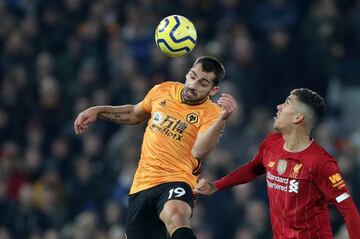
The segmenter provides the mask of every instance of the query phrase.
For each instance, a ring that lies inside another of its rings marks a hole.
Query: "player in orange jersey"
[[[190,221],[193,205],[193,196],[192,189],[196,186],[197,176],[201,170],[202,159],[215,147],[228,119],[237,106],[233,97],[228,94],[222,94],[217,103],[213,103],[209,98],[219,92],[218,82],[225,77],[225,71],[223,66],[216,58],[204,56],[197,59],[187,74],[185,84],[174,82],[167,82],[157,85],[151,89],[142,102],[135,105],[109,106],[100,106],[92,107],[80,113],[74,123],[76,134],[82,133],[88,126],[99,118],[122,124],[137,124],[147,120],[147,125],[143,141],[140,160],[129,195],[129,206],[126,230],[127,239],[165,239],[169,234],[171,239],[192,239],[196,238],[190,226]]]

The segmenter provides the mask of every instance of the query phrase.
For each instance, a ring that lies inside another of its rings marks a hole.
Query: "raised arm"
[[[74,123],[74,127],[76,134],[82,133],[90,124],[94,122],[99,118],[110,121],[115,123],[124,124],[137,124],[144,121],[151,116],[141,108],[139,103],[136,105],[108,106],[97,106],[89,108],[80,113],[77,117]]]
[[[234,98],[229,94],[224,93],[218,100],[218,104],[221,106],[222,110],[218,119],[206,130],[198,133],[197,137],[192,150],[192,155],[196,158],[201,160],[203,158],[212,150],[214,149],[218,142],[221,134],[226,124],[227,120],[235,110],[237,108],[237,104]]]

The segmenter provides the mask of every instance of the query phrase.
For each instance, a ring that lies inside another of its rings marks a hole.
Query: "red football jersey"
[[[328,203],[333,203],[344,217],[350,238],[360,238],[360,217],[355,205],[339,172],[336,160],[314,141],[305,149],[299,152],[290,152],[284,149],[284,141],[281,134],[275,133],[268,136],[262,143],[256,156],[252,161],[238,169],[229,175],[215,182],[219,190],[234,185],[248,182],[260,175],[266,173],[266,180],[267,184],[270,208],[270,214],[274,238],[278,239],[282,238],[285,239],[290,238],[313,239],[317,238],[325,239],[332,238],[332,232],[329,217]]]

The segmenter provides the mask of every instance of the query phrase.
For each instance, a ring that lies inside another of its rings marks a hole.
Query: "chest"
[[[185,137],[196,137],[198,131],[201,125],[201,119],[203,112],[200,107],[191,107],[169,97],[159,97],[152,101],[151,117],[148,123],[149,126],[154,132],[163,134],[180,141]]]
[[[305,192],[307,193],[314,188],[314,170],[311,161],[302,159],[303,158],[294,157],[284,154],[278,153],[271,151],[266,151],[263,156],[263,163],[266,168],[266,180],[269,193],[275,192],[279,192],[296,195]]]

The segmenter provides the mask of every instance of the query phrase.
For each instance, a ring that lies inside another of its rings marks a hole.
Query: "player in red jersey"
[[[328,203],[334,204],[344,218],[350,239],[360,238],[360,217],[357,209],[340,174],[336,160],[312,139],[310,135],[314,124],[323,116],[325,105],[321,96],[308,89],[301,88],[293,90],[284,103],[277,106],[277,112],[273,125],[277,133],[273,133],[266,137],[261,144],[257,153],[253,160],[237,169],[228,175],[212,183],[204,179],[200,180],[194,191],[199,194],[208,195],[232,186],[249,182],[261,175],[266,174],[267,187],[268,191],[272,229],[276,239],[298,238],[303,239],[328,239],[333,237],[329,218]]]

